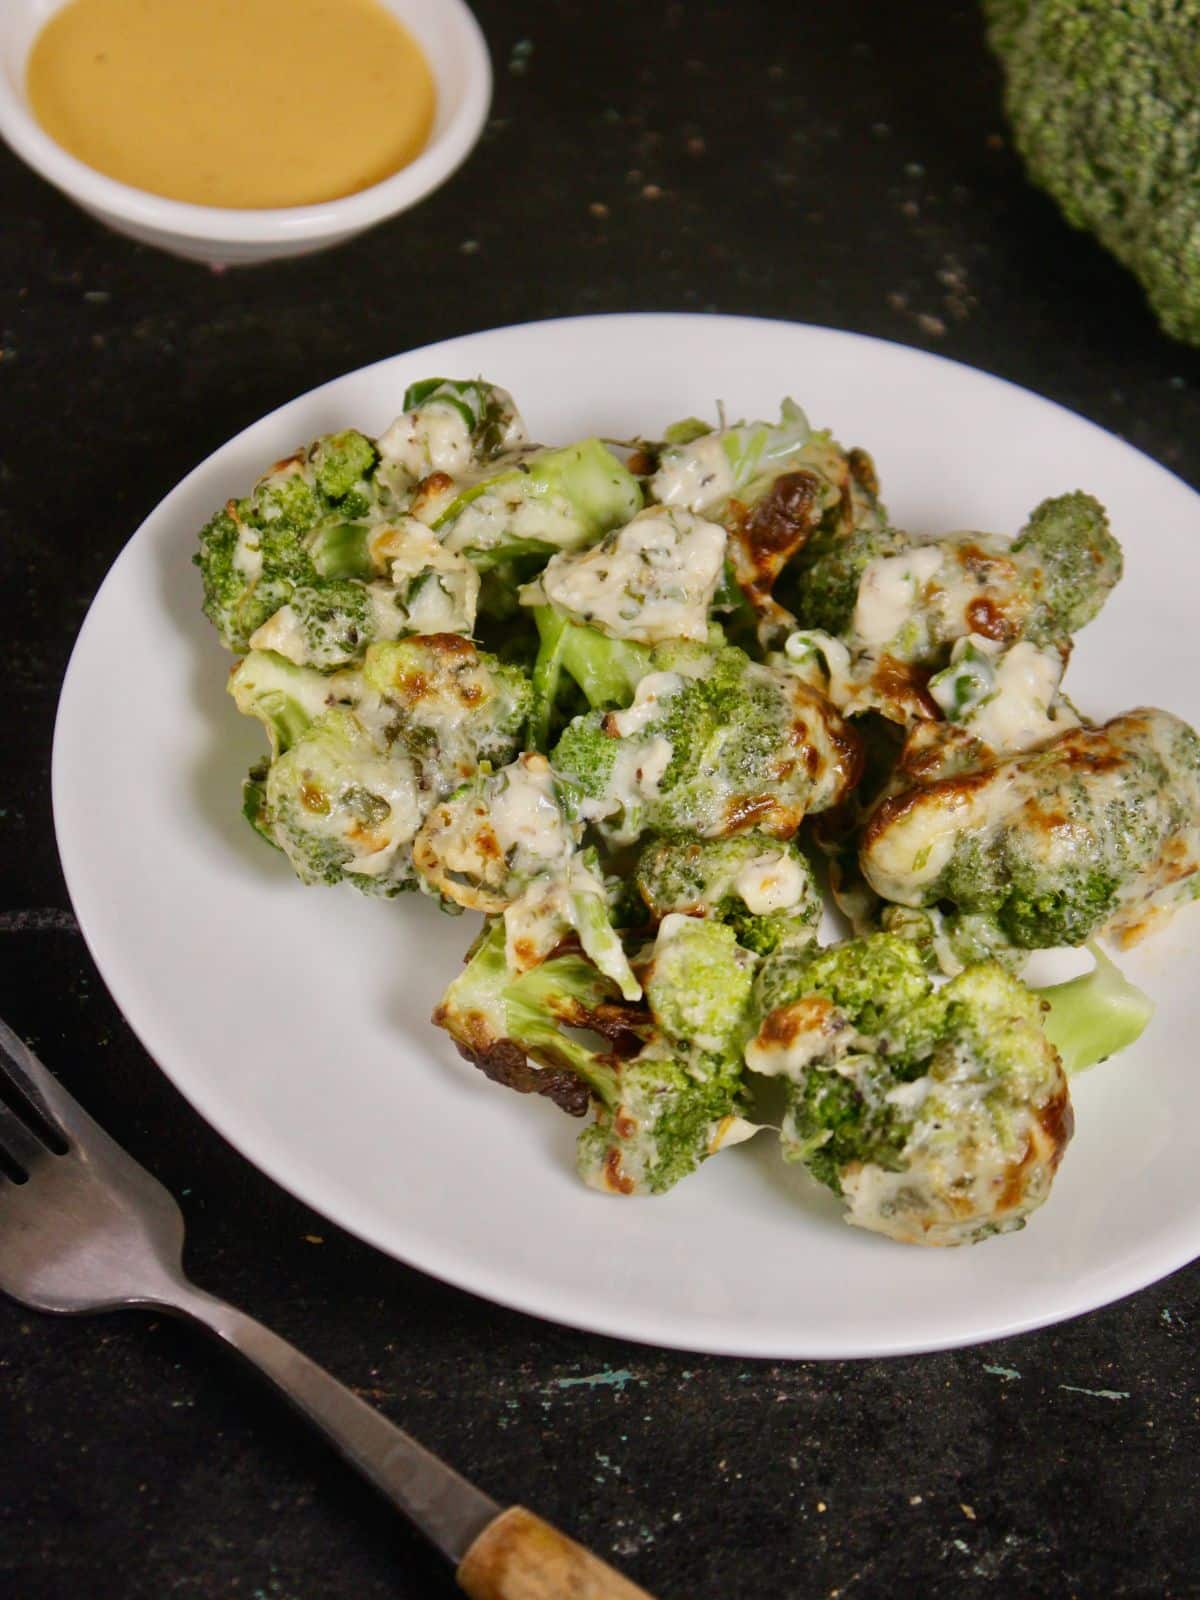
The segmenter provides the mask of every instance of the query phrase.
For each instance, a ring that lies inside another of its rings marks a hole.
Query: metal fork
[[[650,1596],[520,1505],[503,1509],[279,1336],[241,1311],[191,1284],[182,1270],[183,1218],[174,1197],[109,1137],[11,1030],[0,1020],[0,1290],[36,1311],[71,1314],[133,1307],[173,1313],[197,1322],[251,1363],[456,1565],[458,1585],[473,1600],[651,1600]]]

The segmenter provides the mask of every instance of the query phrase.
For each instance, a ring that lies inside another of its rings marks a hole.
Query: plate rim
[[[1039,1309],[998,1322],[993,1315],[941,1336],[880,1337],[857,1343],[828,1344],[810,1334],[799,1344],[754,1338],[752,1326],[734,1319],[727,1338],[706,1322],[707,1333],[691,1339],[675,1314],[643,1306],[638,1327],[631,1327],[628,1316],[573,1312],[552,1281],[530,1293],[480,1271],[462,1277],[409,1241],[402,1250],[378,1231],[346,1215],[337,1195],[318,1199],[269,1152],[257,1151],[253,1137],[243,1137],[209,1101],[202,1084],[181,1082],[149,1035],[155,1030],[126,1011],[120,978],[111,974],[117,959],[95,939],[77,860],[64,837],[62,791],[70,700],[104,597],[145,531],[202,475],[250,434],[295,406],[312,405],[334,388],[452,343],[557,326],[570,328],[619,322],[767,326],[899,351],[920,361],[968,373],[1056,411],[1165,476],[1197,500],[1198,492],[1168,465],[1061,402],[983,368],[919,346],[824,324],[716,312],[638,311],[544,318],[451,334],[430,344],[396,352],[346,371],[285,400],[220,443],[157,501],[118,551],[91,600],[73,643],[58,698],[51,751],[51,796],[56,844],[68,894],[88,951],[121,1014],[150,1059],[199,1116],[249,1162],[296,1200],[390,1258],[482,1301],[580,1331],[641,1345],[750,1360],[866,1360],[925,1354],[993,1343],[1064,1322],[1126,1299],[1192,1262],[1200,1252],[1200,1237],[1180,1220],[1157,1236],[1152,1257],[1082,1304],[1056,1282]]]

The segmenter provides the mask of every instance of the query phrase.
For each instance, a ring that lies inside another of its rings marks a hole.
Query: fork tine
[[[0,1018],[0,1077],[16,1090],[41,1118],[50,1133],[57,1136],[65,1146],[70,1142],[64,1124],[63,1114],[73,1103],[50,1073],[18,1036]]]
[[[6,1155],[17,1168],[29,1174],[34,1166],[49,1153],[48,1148],[13,1111],[0,1101],[0,1154]]]

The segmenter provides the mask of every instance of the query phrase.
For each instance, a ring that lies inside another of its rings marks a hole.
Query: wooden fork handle
[[[627,1580],[600,1559],[519,1505],[505,1510],[487,1526],[470,1547],[457,1570],[457,1581],[470,1600],[654,1600],[648,1593]]]

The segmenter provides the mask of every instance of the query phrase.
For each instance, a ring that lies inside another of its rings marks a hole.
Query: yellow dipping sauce
[[[213,207],[272,208],[312,204],[357,192],[395,173],[418,154],[428,139],[435,107],[434,81],[424,55],[408,31],[376,0],[73,0],[49,20],[34,43],[27,71],[27,92],[38,122],[55,141],[92,168],[134,187],[174,199]]]

